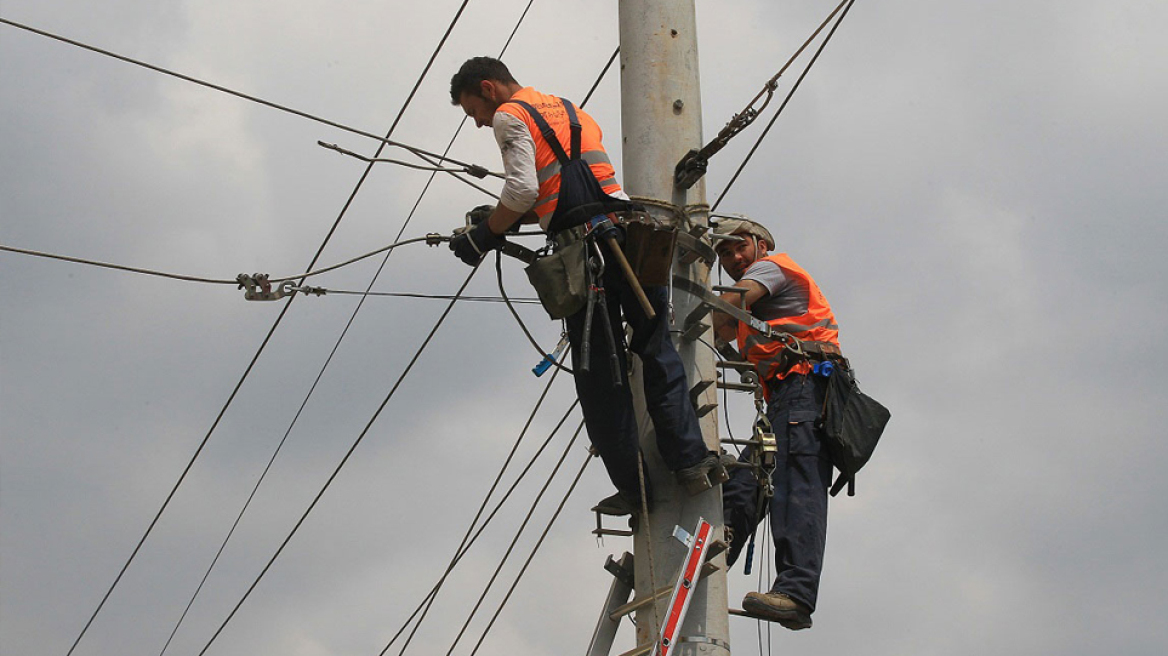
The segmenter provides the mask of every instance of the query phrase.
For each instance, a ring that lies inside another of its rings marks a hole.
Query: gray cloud
[[[836,500],[820,607],[813,632],[774,634],[775,650],[1018,654],[1161,653],[1164,644],[1163,475],[1165,277],[1164,94],[1160,4],[1133,0],[1119,3],[858,4],[722,207],[767,221],[787,250],[822,282],[842,323],[845,346],[868,390],[893,408],[893,423],[855,498]],[[233,287],[206,287],[2,254],[0,309],[0,652],[65,653],[196,448],[280,309],[244,301]],[[1,27],[0,243],[219,278],[256,270],[288,275],[306,266],[352,190],[363,166],[314,145],[319,138],[372,154],[370,141],[5,27]],[[210,653],[377,653],[437,578],[543,386],[527,372],[538,358],[501,305],[458,305],[315,511]],[[458,3],[341,7],[305,1],[273,9],[245,4],[23,3],[11,0],[2,15],[369,130],[385,131]],[[354,297],[299,298],[164,517],[77,653],[157,653],[356,305]],[[442,301],[370,298],[174,644],[173,654],[201,649],[350,447],[443,309]],[[603,557],[628,547],[617,539],[596,546],[587,507],[609,490],[603,472],[592,466],[482,652],[532,654],[584,648],[607,585]],[[787,6],[742,0],[699,4],[705,132],[711,136],[758,90],[834,2]],[[583,3],[535,4],[507,59],[521,81],[580,100],[617,43],[615,11]],[[434,151],[445,146],[461,117],[445,94],[450,73],[468,56],[497,51],[525,2],[471,4],[395,136]],[[458,573],[411,650],[444,652],[568,437],[562,434]],[[422,172],[375,168],[321,259],[329,264],[392,242],[427,178]],[[443,250],[416,246],[394,253],[376,290],[453,293],[468,272]],[[482,194],[439,177],[403,236],[450,230]],[[589,107],[619,158],[619,89],[614,70]],[[760,122],[715,158],[706,184],[714,199],[762,127]],[[560,381],[519,456],[525,461],[571,401],[571,385]],[[465,128],[454,156],[499,168],[490,135]],[[578,444],[529,530],[541,529],[584,456]],[[316,280],[333,289],[365,289],[377,264],[367,262]],[[537,307],[521,310],[545,347],[559,335]],[[735,623],[734,651],[754,651],[755,626]],[[494,270],[483,270],[467,293],[495,295]],[[519,268],[507,263],[508,291],[530,295]],[[737,399],[730,410],[736,433],[746,429],[750,407]],[[730,603],[758,583],[734,570]],[[531,533],[506,571],[512,576],[536,537]],[[548,57],[552,45],[579,47],[579,57]]]

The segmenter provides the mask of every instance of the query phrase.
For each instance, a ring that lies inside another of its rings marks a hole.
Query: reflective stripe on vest
[[[808,306],[805,314],[775,318],[767,321],[774,331],[790,334],[798,339],[830,343],[838,347],[838,327],[829,304],[814,280],[784,252],[762,258],[779,266],[785,276],[802,281],[808,289]],[[773,378],[781,379],[792,373],[809,373],[812,365],[804,359],[791,362],[786,346],[778,339],[765,337],[743,322],[738,323],[738,345],[744,356],[755,365],[764,381]]]
[[[545,230],[547,221],[555,210],[560,191],[560,165],[553,149],[544,138],[534,121],[522,107],[514,103],[504,103],[496,111],[508,113],[524,122],[532,136],[535,146],[536,165],[539,187],[538,195],[533,208]],[[577,108],[578,119],[581,125],[581,158],[585,160],[605,193],[612,194],[622,189],[615,179],[615,171],[601,143],[602,134],[598,125],[588,114]],[[522,100],[537,109],[554,131],[560,145],[566,152],[570,139],[570,131],[568,118],[561,101],[558,97],[540,93],[528,86],[513,94],[512,100]]]

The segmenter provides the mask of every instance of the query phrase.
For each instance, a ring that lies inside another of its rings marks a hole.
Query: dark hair
[[[468,59],[451,79],[451,85],[450,89],[452,104],[459,105],[462,93],[469,93],[475,96],[481,96],[481,82],[485,80],[492,80],[505,83],[517,83],[506,66],[500,60],[490,57],[482,56]]]

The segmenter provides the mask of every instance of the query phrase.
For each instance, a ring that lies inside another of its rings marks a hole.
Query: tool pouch
[[[586,240],[579,239],[558,249],[554,253],[536,260],[525,269],[528,279],[536,291],[542,305],[552,319],[562,319],[574,314],[586,305],[588,289],[586,266]]]
[[[635,212],[624,215],[622,223],[626,232],[624,248],[626,257],[642,286],[665,286],[669,284],[677,238],[677,229],[655,219],[643,212]]]

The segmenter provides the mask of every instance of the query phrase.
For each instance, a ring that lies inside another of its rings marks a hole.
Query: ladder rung
[[[652,601],[669,595],[673,591],[674,585],[658,589],[652,597],[639,597],[617,608],[610,614],[610,618],[614,621],[647,605]],[[713,541],[708,548],[708,559],[725,550],[726,546],[723,541]],[[702,567],[698,579],[700,581],[719,569],[717,565],[706,561]]]
[[[643,656],[652,652],[656,644],[651,642],[637,647],[620,655],[621,656]]]

